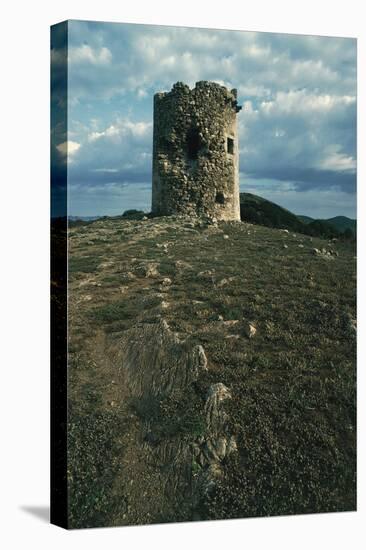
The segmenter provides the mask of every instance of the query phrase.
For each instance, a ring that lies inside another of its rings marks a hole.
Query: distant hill
[[[78,220],[87,221],[93,221],[102,217],[103,216],[76,216],[70,215],[72,216],[68,216],[69,221],[80,221]]]
[[[336,227],[339,231],[343,231],[347,229],[352,229],[355,233],[357,224],[356,220],[343,216],[337,216],[327,220],[327,222]]]
[[[289,229],[295,231],[299,231],[303,230],[305,225],[297,216],[286,209],[274,203],[256,195],[249,193],[240,193],[240,207],[241,219],[250,222],[269,227]]]
[[[122,217],[125,219],[138,220],[143,218],[146,214],[143,210],[131,209],[124,211],[122,215],[112,216],[100,216],[102,215],[96,216],[78,216],[72,215],[68,216],[68,220],[73,223],[78,222],[76,223],[85,222],[90,222],[104,218],[117,218]]]
[[[240,193],[240,202],[241,220],[274,228],[280,228],[309,235],[326,238],[333,238],[342,236],[347,229],[346,238],[351,238],[355,235],[356,221],[343,216],[339,216],[326,220],[320,220],[314,219],[308,216],[298,216],[286,209],[266,199],[250,193]]]
[[[301,221],[308,225],[315,221],[324,222],[329,224],[336,229],[341,233],[343,233],[347,230],[351,230],[354,235],[356,234],[357,226],[357,221],[346,217],[348,216],[336,216],[333,218],[329,218],[325,220],[315,220],[314,218],[310,218],[310,216],[297,216]]]
[[[314,218],[307,216],[303,215],[299,215],[297,216],[303,223],[307,224],[312,223],[310,222],[314,221]]]
[[[322,219],[318,221],[323,221],[328,223],[337,229],[338,231],[343,232],[347,229],[351,229],[354,232],[356,232],[357,223],[355,219],[352,219],[345,216],[338,216],[327,219]],[[312,223],[315,219],[308,216],[297,215],[297,217],[306,224]]]

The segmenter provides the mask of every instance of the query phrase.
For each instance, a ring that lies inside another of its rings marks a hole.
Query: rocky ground
[[[347,510],[355,510],[355,442],[356,262],[353,244],[323,241],[299,234],[239,222],[225,223],[172,217],[135,221],[109,217],[69,228],[69,515],[72,528]]]

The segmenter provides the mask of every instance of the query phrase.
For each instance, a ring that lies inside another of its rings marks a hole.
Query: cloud
[[[343,171],[355,173],[356,171],[356,161],[353,157],[340,152],[341,146],[342,145],[336,144],[330,146],[326,148],[326,156],[322,160],[320,164],[320,168],[326,170],[339,171]]]
[[[91,132],[88,137],[89,141],[95,141],[103,137],[112,138],[113,138],[120,135],[120,131],[119,130],[115,125],[111,125],[106,129],[105,130],[100,132],[96,131]]]
[[[114,173],[118,172],[118,170],[114,168],[96,168],[92,169],[93,172],[110,173]]]
[[[323,113],[328,112],[340,105],[349,105],[357,102],[354,96],[345,95],[341,96],[326,94],[315,94],[305,89],[300,90],[292,90],[288,92],[278,91],[273,100],[265,101],[261,102],[261,108],[263,112],[270,115],[275,112],[283,114],[292,113]]]
[[[274,180],[291,182],[300,189],[310,189],[339,188],[349,193],[355,192],[356,180],[355,172],[356,168],[355,135],[356,119],[356,98],[350,94],[326,94],[302,89],[300,90],[278,91],[270,98],[258,101],[249,100],[244,103],[241,118],[240,135],[241,167],[243,172],[259,179],[265,177]],[[255,138],[260,135],[260,140]]]
[[[144,136],[148,134],[152,128],[152,122],[134,122],[127,120],[119,120],[115,122],[117,123],[111,125],[104,130],[99,132],[95,131],[91,132],[88,137],[89,141],[95,141],[101,138],[107,138],[116,139],[120,140],[121,138],[130,134],[135,137],[140,137]]]
[[[86,44],[84,44],[78,47],[73,47],[69,48],[68,53],[68,60],[70,64],[87,63],[94,65],[107,64],[111,63],[112,59],[112,55],[110,51],[107,47],[102,47],[98,49],[93,48]]]
[[[328,193],[343,193],[354,197],[356,182],[356,42],[352,39],[246,32],[71,21],[69,25],[69,106],[68,141],[79,145],[77,151],[71,152],[73,162],[70,166],[69,181],[80,186],[102,185],[151,185],[152,117],[153,95],[156,91],[169,90],[174,82],[181,80],[192,86],[199,80],[212,80],[237,89],[243,109],[238,116],[241,178],[244,188],[247,181],[268,181],[274,190],[279,185],[288,185],[292,193],[318,192],[322,200],[328,200]],[[54,60],[62,62],[62,54],[55,45]],[[111,194],[111,188],[106,186],[105,191]]]

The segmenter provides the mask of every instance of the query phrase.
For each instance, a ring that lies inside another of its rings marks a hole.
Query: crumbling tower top
[[[213,82],[201,81],[192,89],[180,82],[175,83],[170,92],[157,93],[154,97],[153,179],[152,196],[152,212],[157,215],[185,214],[210,216],[223,220],[240,220],[239,179],[239,156],[237,126],[237,114],[241,108],[237,102],[237,93],[235,89],[230,91],[225,87]]]

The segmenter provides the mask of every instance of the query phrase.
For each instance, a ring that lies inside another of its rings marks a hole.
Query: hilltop
[[[243,222],[221,222],[172,216],[148,219],[104,218],[69,228],[69,478],[71,527],[83,527],[354,510],[356,495],[355,472],[356,455],[355,408],[355,305],[356,265],[354,244],[346,241],[331,242],[292,231],[275,229]]]

